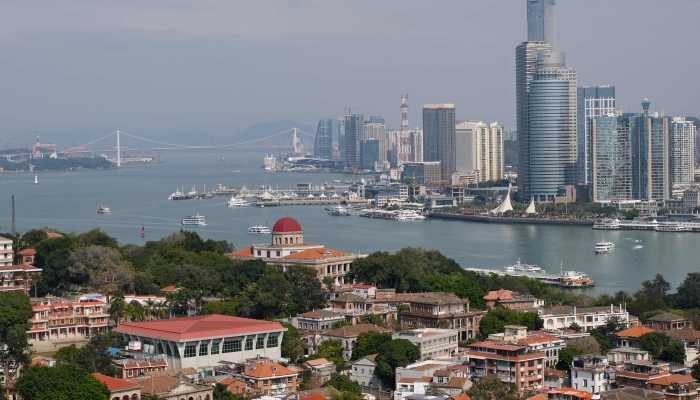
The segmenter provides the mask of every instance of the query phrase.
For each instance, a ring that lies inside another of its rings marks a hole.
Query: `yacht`
[[[244,199],[239,197],[233,196],[232,196],[227,203],[228,208],[233,208],[250,206],[252,204],[251,203]]]
[[[654,230],[658,232],[691,232],[692,228],[688,226],[678,223],[668,222],[670,223],[661,223],[656,226]]]
[[[100,214],[109,214],[112,212],[110,208],[102,205],[100,205],[97,209],[97,213]]]
[[[594,250],[595,254],[604,254],[609,253],[613,251],[616,245],[612,242],[607,241],[603,241],[595,244]]]
[[[399,221],[416,221],[425,220],[426,218],[425,216],[414,210],[403,209],[396,211],[395,215],[395,219]]]
[[[327,209],[329,215],[334,216],[350,216],[351,214],[347,207],[339,205],[334,207]]]
[[[181,221],[181,225],[192,225],[205,226],[207,225],[205,216],[203,216],[197,213],[196,215],[184,217]]]
[[[168,200],[183,200],[187,198],[185,194],[178,189],[177,190],[169,195]]]
[[[248,233],[258,235],[270,234],[272,232],[270,228],[266,226],[262,225],[253,225],[248,228]]]
[[[519,258],[514,265],[504,267],[505,271],[510,272],[536,273],[545,273],[544,269],[536,265],[532,264],[522,264]]]

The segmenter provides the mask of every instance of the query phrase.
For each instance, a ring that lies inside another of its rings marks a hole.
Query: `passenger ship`
[[[248,228],[248,233],[258,235],[269,234],[273,231],[268,227],[263,225],[253,225]]]
[[[611,242],[607,241],[603,241],[595,244],[594,250],[595,254],[604,254],[609,253],[613,251],[615,247],[615,244]]]
[[[181,225],[188,225],[205,226],[207,225],[205,216],[203,216],[197,213],[196,215],[184,217],[181,221]]]

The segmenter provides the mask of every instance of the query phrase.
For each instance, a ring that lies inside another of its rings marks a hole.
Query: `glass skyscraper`
[[[669,156],[670,166],[670,181],[671,189],[674,185],[694,183],[695,170],[695,141],[697,130],[693,122],[687,120],[681,117],[676,117],[671,121],[670,130],[670,152]]]
[[[423,157],[424,161],[441,161],[441,178],[443,182],[450,182],[452,174],[456,171],[456,154],[455,113],[455,108],[454,104],[425,104],[423,108]]]
[[[642,103],[643,110],[641,114],[626,115],[630,120],[630,135],[632,170],[632,195],[634,199],[647,200],[664,200],[670,198],[668,147],[670,118],[649,111],[650,105],[649,99],[645,99]]]
[[[615,86],[594,86],[592,87],[579,87],[577,90],[577,114],[578,154],[577,167],[578,183],[587,185],[591,183],[592,179],[592,164],[591,143],[590,122],[592,118],[608,115],[616,112]]]
[[[360,166],[360,140],[362,133],[362,127],[364,119],[361,114],[357,114],[347,113],[344,118],[344,124],[343,147],[342,152],[344,161],[346,166],[351,169],[358,169]]]
[[[590,134],[591,172],[592,196],[594,202],[628,200],[632,198],[632,182],[630,147],[629,119],[613,114],[591,118],[589,122]]]
[[[323,119],[318,122],[314,143],[314,156],[317,158],[330,160],[332,159],[333,147],[333,119]]]

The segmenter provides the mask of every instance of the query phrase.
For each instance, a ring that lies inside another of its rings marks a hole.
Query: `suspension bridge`
[[[89,153],[96,154],[110,153],[114,154],[114,161],[117,167],[121,167],[123,154],[127,152],[145,152],[203,150],[224,149],[264,143],[273,139],[290,136],[289,147],[294,153],[298,151],[301,135],[311,138],[315,135],[298,128],[288,128],[265,136],[242,140],[234,143],[210,145],[193,145],[168,142],[146,137],[118,129],[107,134],[79,145],[64,149],[61,153],[66,154],[85,154]],[[108,147],[103,145],[112,141],[113,145]],[[130,144],[125,145],[125,138]]]

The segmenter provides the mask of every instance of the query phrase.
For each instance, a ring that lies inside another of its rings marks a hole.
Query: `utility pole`
[[[116,133],[117,156],[117,168],[120,168],[121,166],[121,158],[120,139],[120,130],[117,130]]]

